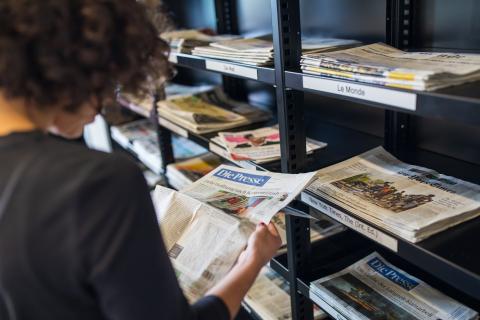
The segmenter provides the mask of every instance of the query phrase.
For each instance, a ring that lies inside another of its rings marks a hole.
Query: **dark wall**
[[[414,24],[414,47],[424,49],[480,52],[480,0],[412,0],[416,6]],[[386,21],[386,1],[378,0],[301,0],[302,33],[309,36],[316,35],[331,37],[353,38],[367,43],[385,41]],[[411,144],[417,147],[474,163],[480,164],[480,129],[459,124],[417,117],[413,117],[414,137]],[[315,131],[321,121],[353,129],[379,137],[383,136],[384,124],[384,111],[343,101],[306,94],[306,116],[309,133],[319,140],[324,131]],[[169,0],[168,2],[174,12],[179,26],[188,27],[215,27],[214,0]],[[265,34],[271,32],[270,0],[238,0],[239,26],[241,34]],[[263,92],[258,97],[267,101],[273,101],[273,89],[251,82],[249,86],[252,90]],[[183,79],[192,79],[190,74]],[[208,77],[203,73],[202,78]]]

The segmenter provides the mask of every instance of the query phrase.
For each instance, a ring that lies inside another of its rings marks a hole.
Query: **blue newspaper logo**
[[[222,169],[214,174],[214,176],[227,180],[248,185],[263,187],[270,178],[269,176],[264,176],[244,173],[231,170],[227,169]]]
[[[378,258],[374,258],[368,262],[368,265],[377,272],[392,282],[402,287],[408,291],[412,290],[420,284],[417,281],[408,277],[385,264],[383,261]]]

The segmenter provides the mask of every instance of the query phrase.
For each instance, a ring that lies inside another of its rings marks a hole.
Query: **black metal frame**
[[[278,0],[271,0],[275,68],[276,96],[278,117],[281,140],[281,162],[282,172],[293,173],[301,171],[304,167],[306,160],[306,149],[305,144],[306,138],[303,107],[303,93],[298,91],[285,89],[285,70],[292,68],[298,68],[301,54],[300,1]],[[308,297],[299,293],[296,278],[301,277],[308,277],[310,269],[309,261],[310,253],[309,247],[310,243],[309,220],[288,215],[286,218],[288,263],[292,311],[292,319],[313,319],[313,307]]]

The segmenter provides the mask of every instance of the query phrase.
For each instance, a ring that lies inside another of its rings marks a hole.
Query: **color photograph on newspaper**
[[[395,187],[394,182],[387,181],[379,177],[376,177],[369,173],[363,173],[344,179],[333,182],[331,184],[340,189],[349,193],[357,196],[375,205],[391,211],[397,213],[418,207],[425,204],[433,201],[435,195],[431,194],[406,194],[404,190],[400,191]]]
[[[204,202],[229,214],[232,214],[241,217],[247,217],[250,211],[256,208],[266,200],[270,200],[274,197],[257,196],[253,197],[249,197],[237,194],[223,190],[220,190],[202,199]],[[280,202],[287,198],[287,194],[284,194],[284,196],[280,197]]]
[[[369,319],[388,320],[415,320],[416,318],[372,289],[361,281],[349,273],[346,273],[338,277],[333,278],[320,284],[339,299]]]

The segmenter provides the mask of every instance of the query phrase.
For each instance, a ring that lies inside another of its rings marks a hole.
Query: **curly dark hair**
[[[153,90],[171,75],[171,68],[168,62],[168,44],[159,38],[160,32],[153,21],[145,3],[131,0],[0,0],[0,89],[7,98],[22,98],[35,107],[46,108],[60,104],[69,110],[74,110],[94,97],[104,99],[113,97],[116,88],[121,87],[123,91],[138,95],[142,95]],[[162,23],[162,16],[155,15],[156,23]]]

